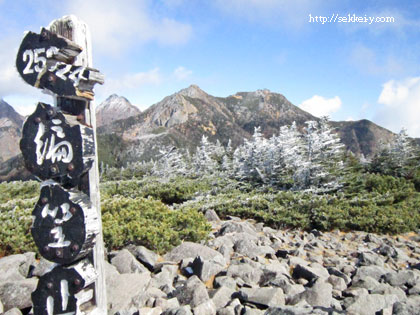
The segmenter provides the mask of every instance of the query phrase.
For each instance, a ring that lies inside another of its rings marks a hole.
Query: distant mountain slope
[[[96,113],[97,127],[101,126],[106,125],[114,121],[127,118],[133,116],[140,114],[142,112],[135,106],[134,106],[124,97],[114,94],[110,96],[96,108]]]
[[[262,132],[266,137],[276,134],[281,126],[290,124],[295,121],[300,129],[304,128],[306,121],[319,119],[289,102],[283,95],[265,90],[258,90],[254,92],[240,92],[227,97],[215,97],[208,94],[194,84],[167,97],[142,112],[132,105],[124,97],[112,95],[97,108],[99,159],[107,164],[120,166],[128,162],[159,158],[159,149],[164,145],[180,147],[193,151],[200,142],[202,135],[206,135],[213,142],[217,140],[226,145],[230,138],[234,147],[251,137],[255,127],[261,126]],[[23,118],[13,110],[10,105],[2,101],[0,105],[0,120],[2,124],[0,128],[0,149],[4,163],[0,163],[0,180],[19,179],[20,174],[16,169],[22,170],[23,165],[18,146]],[[394,133],[367,120],[358,121],[331,122],[347,149],[357,154],[371,157],[378,149],[379,143],[392,141]],[[22,173],[22,179],[29,175]]]
[[[357,121],[350,121],[332,122],[332,126],[334,126],[340,137],[341,141],[346,147],[346,149],[358,155],[371,156],[378,151],[381,142],[387,143],[392,141],[395,135],[390,131],[368,120],[364,119]]]
[[[284,125],[289,125],[295,121],[299,129],[305,127],[305,121],[319,119],[289,102],[283,95],[265,90],[258,90],[254,92],[240,92],[227,97],[215,97],[208,94],[195,85],[191,86],[167,97],[138,115],[122,120],[116,121],[106,126],[99,128],[101,155],[106,163],[142,160],[156,157],[162,145],[170,145],[187,148],[193,150],[200,141],[203,134],[209,137],[212,142],[217,140],[226,145],[230,138],[234,147],[241,144],[244,138],[250,138],[255,127],[261,126],[263,134],[268,137],[278,132],[279,128]],[[393,133],[367,120],[350,122],[332,122],[347,148],[357,154],[362,154],[368,157],[373,155],[377,150],[380,141],[391,141]],[[124,149],[118,151],[112,143],[123,143]]]
[[[21,135],[21,131],[24,119],[21,115],[20,115],[6,102],[2,99],[0,99],[0,162],[5,161],[19,154],[20,152],[19,143]]]

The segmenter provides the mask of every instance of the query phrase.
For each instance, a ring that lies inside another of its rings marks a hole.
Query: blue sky
[[[0,96],[24,114],[29,114],[37,101],[52,102],[50,97],[23,83],[14,67],[16,52],[25,30],[38,31],[41,26],[47,26],[53,19],[72,13],[87,22],[92,32],[94,66],[106,75],[106,84],[96,88],[96,100],[98,104],[112,93],[123,95],[142,110],[159,101],[164,97],[195,83],[211,95],[227,96],[240,91],[253,91],[266,88],[284,95],[294,104],[316,115],[328,114],[333,120],[369,119],[395,132],[405,127],[411,136],[420,137],[420,1],[291,0],[214,0],[210,1],[190,0],[98,0],[42,1],[0,0]],[[310,17],[322,17],[337,21],[329,23],[310,22]],[[355,17],[365,19],[373,18],[379,22],[353,22]],[[380,22],[388,17],[390,22]],[[353,20],[344,23],[349,17]]]

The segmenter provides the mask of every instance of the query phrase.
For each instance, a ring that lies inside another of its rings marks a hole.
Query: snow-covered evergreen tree
[[[209,175],[214,174],[218,171],[218,163],[216,159],[218,155],[221,146],[219,147],[209,142],[207,136],[203,135],[199,146],[198,146],[196,151],[192,158],[191,164],[193,173],[197,176]]]
[[[159,177],[164,178],[169,178],[177,176],[187,175],[189,172],[186,161],[185,156],[180,150],[175,147],[165,147],[160,150],[160,157],[155,163],[152,169],[152,174]]]
[[[371,171],[388,175],[404,177],[407,176],[411,176],[412,173],[418,165],[416,165],[416,149],[412,141],[408,136],[406,129],[404,127],[395,137],[394,141],[391,143],[381,143],[379,152],[374,157],[370,165],[370,169]]]
[[[327,117],[322,117],[319,122],[313,121],[306,122],[307,126],[305,132],[304,138],[305,142],[304,152],[302,163],[297,171],[296,182],[296,188],[310,190],[317,192],[324,192],[334,190],[340,187],[340,172],[343,168],[343,164],[342,160],[343,154],[343,147],[337,134],[333,132]]]

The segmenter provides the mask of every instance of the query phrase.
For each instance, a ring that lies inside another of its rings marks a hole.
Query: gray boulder
[[[45,259],[46,258],[40,257],[42,258],[38,261],[40,262],[34,262],[33,266],[34,266],[32,273],[33,276],[41,277],[42,276],[46,273],[52,270],[56,265],[56,264],[52,262]]]
[[[257,232],[254,226],[248,222],[246,221],[237,222],[235,221],[227,221],[227,222],[223,224],[220,230],[218,231],[217,236],[221,236],[226,234],[229,233],[240,233],[242,232],[250,234],[256,234]]]
[[[332,294],[332,285],[321,280],[318,280],[312,287],[308,288],[303,292],[298,294],[290,300],[290,304],[294,305],[299,303],[300,301],[304,300],[312,306],[330,307],[333,299]]]
[[[347,289],[347,286],[345,280],[342,278],[334,275],[330,275],[327,281],[332,285],[334,290],[343,291]]]
[[[300,315],[313,314],[313,308],[311,307],[306,307],[286,306],[281,306],[279,307],[272,307],[268,309],[265,313],[265,315]]]
[[[207,290],[205,286],[198,277],[194,275],[187,280],[184,284],[179,287],[173,292],[173,296],[175,296],[182,305],[190,305],[192,309],[210,299]]]
[[[262,288],[242,288],[239,292],[238,297],[242,302],[249,303],[253,304],[259,307],[271,307],[283,305],[285,304],[285,298],[283,290],[280,288],[260,287]]]
[[[367,295],[361,295],[355,299],[354,303],[348,306],[346,310],[349,315],[375,315],[376,313],[393,306],[398,300],[397,296],[393,295],[388,295],[371,294]]]
[[[380,280],[382,276],[390,272],[393,273],[391,270],[387,269],[377,266],[363,266],[358,268],[353,278],[352,279],[353,282],[358,282],[359,280],[369,276],[373,278],[378,281]]]
[[[111,259],[111,264],[115,266],[119,273],[124,274],[133,273],[137,273],[141,274],[146,273],[150,273],[149,270],[138,261],[137,260],[129,250],[125,249],[124,249],[120,251]]]
[[[113,274],[107,278],[106,288],[109,312],[113,314],[118,311],[123,310],[129,310],[132,306],[132,302],[133,298],[140,295],[144,292],[150,281],[150,273],[135,273],[131,274]]]
[[[208,281],[209,280],[216,275],[225,268],[225,263],[224,258],[220,256],[216,256],[214,259],[210,260],[204,260],[201,256],[197,256],[199,257],[196,257],[192,264],[192,268],[195,274],[204,282]]]
[[[11,282],[0,282],[0,299],[3,305],[5,311],[9,310],[13,308],[23,309],[32,306],[31,293],[37,288],[38,279],[32,278],[28,278],[30,279],[18,280]]]
[[[361,266],[366,266],[375,265],[383,267],[384,265],[384,261],[379,255],[372,252],[363,252],[359,254],[359,259],[358,264]]]
[[[220,219],[216,212],[212,209],[205,211],[205,216],[208,221],[211,222],[219,222],[220,220]]]
[[[31,252],[26,252],[28,253],[7,256],[0,259],[0,283],[11,281],[21,280],[25,279],[28,275],[30,266],[35,263],[35,253]]]
[[[159,258],[159,255],[150,250],[143,246],[130,246],[126,248],[134,255],[136,259],[149,269],[151,271],[153,271],[157,262]]]
[[[228,267],[227,273],[227,277],[238,278],[242,279],[245,283],[252,284],[258,284],[260,281],[262,274],[263,276],[263,271],[260,269],[250,265],[251,264],[245,263],[241,263],[243,264],[233,264]]]
[[[162,314],[162,309],[159,307],[152,307],[154,308],[147,307],[142,307],[144,308],[140,308],[137,314],[146,315],[158,315]],[[134,313],[128,312],[127,315],[131,315]],[[134,314],[136,314],[135,312]]]
[[[235,290],[237,285],[236,281],[232,278],[227,276],[219,276],[215,278],[214,282],[214,286],[216,289],[222,287],[227,287],[232,289]]]
[[[415,272],[412,270],[404,270],[396,273],[388,273],[383,277],[384,281],[388,283],[393,286],[397,286],[399,287],[404,286],[413,287],[417,284],[420,283],[419,278],[420,280],[419,274]]]
[[[293,275],[292,273],[293,278],[298,279],[303,278],[309,281],[314,281],[319,278],[323,279],[327,279],[329,276],[328,270],[321,265],[317,263],[314,263],[309,266],[298,264],[297,264],[293,270]]]
[[[206,301],[196,306],[192,309],[194,315],[216,315],[216,307],[211,299]]]
[[[211,296],[211,300],[212,300],[217,310],[218,309],[225,307],[231,300],[232,296],[235,291],[235,290],[229,287],[223,286],[216,290],[215,290]]]
[[[164,256],[164,260],[179,262],[184,259],[189,258],[194,258],[198,256],[202,257],[204,259],[209,260],[213,259],[217,256],[220,256],[223,260],[223,256],[217,251],[209,247],[203,245],[190,242],[185,242],[180,245],[176,247]]]
[[[188,305],[184,305],[186,306],[183,306],[167,310],[162,313],[162,315],[192,315],[191,307]]]
[[[22,312],[17,308],[13,308],[4,313],[1,314],[5,315],[22,315]]]

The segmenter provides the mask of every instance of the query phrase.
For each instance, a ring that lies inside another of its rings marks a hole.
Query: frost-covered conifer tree
[[[297,188],[302,189],[307,189],[319,192],[334,190],[340,187],[340,172],[343,168],[343,164],[342,160],[343,154],[343,147],[337,134],[333,133],[328,121],[328,117],[322,117],[319,122],[313,121],[306,122],[307,126],[305,129],[304,141],[305,139],[305,148],[302,163],[297,172],[296,180]]]
[[[203,134],[201,142],[192,158],[192,163],[191,161],[193,173],[198,176],[208,175],[215,174],[218,170],[218,163],[215,158],[217,153],[218,148],[213,144],[209,142],[207,137]]]
[[[374,157],[370,165],[370,169],[371,171],[394,176],[410,176],[410,173],[413,172],[417,165],[415,161],[416,157],[416,151],[412,141],[408,136],[405,127],[395,136],[395,140],[391,143],[381,143],[379,152]]]
[[[160,158],[155,163],[152,169],[152,175],[164,178],[170,178],[176,176],[188,175],[188,170],[186,161],[184,156],[180,150],[175,147],[165,147],[160,150]]]
[[[251,140],[245,140],[244,144],[236,149],[233,156],[233,166],[236,179],[252,182],[263,182],[266,180],[264,172],[264,160],[266,148],[267,141],[262,135],[259,127],[255,128],[253,136]]]

